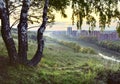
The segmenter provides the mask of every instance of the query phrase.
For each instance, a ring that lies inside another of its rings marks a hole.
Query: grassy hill
[[[112,78],[113,77],[115,73],[120,73],[119,71],[120,69],[120,64],[116,62],[109,61],[102,58],[99,55],[95,54],[88,54],[79,52],[75,52],[74,49],[66,45],[64,45],[58,42],[58,41],[48,37],[46,37],[45,47],[44,51],[44,55],[40,63],[35,67],[30,67],[22,65],[11,66],[8,62],[7,52],[5,48],[4,44],[1,38],[0,39],[0,80],[0,84],[107,84],[107,82],[109,82],[112,74]],[[28,59],[31,59],[35,52],[37,46],[35,41],[31,39],[30,38],[29,43]],[[115,76],[117,80],[120,77],[119,74]],[[17,43],[16,39],[15,40]]]

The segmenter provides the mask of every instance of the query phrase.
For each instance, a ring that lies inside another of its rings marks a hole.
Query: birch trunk
[[[23,0],[23,5],[21,10],[20,21],[18,27],[18,43],[19,47],[18,45],[18,51],[19,59],[20,63],[26,64],[27,60],[27,51],[28,43],[27,40],[28,42],[27,38],[28,40],[27,35],[27,29],[28,25],[27,21],[28,19],[27,18],[28,12],[30,5],[30,0]]]
[[[4,41],[5,45],[7,49],[10,60],[11,63],[15,63],[17,60],[17,52],[15,46],[15,44],[12,37],[10,29],[9,17],[5,2],[4,0],[0,0],[0,11],[1,25],[1,31],[2,37]]]
[[[42,15],[43,20],[41,25],[39,29],[38,28],[37,37],[38,47],[36,53],[33,58],[32,58],[28,64],[28,65],[32,66],[36,66],[40,61],[42,57],[43,54],[44,44],[43,34],[46,28],[47,18],[48,20],[47,15],[48,8],[49,2],[49,0],[45,0],[45,2],[43,10],[43,17]]]

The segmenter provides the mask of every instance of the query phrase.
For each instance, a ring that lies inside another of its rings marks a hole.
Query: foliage
[[[117,32],[120,38],[120,22],[118,22],[117,28]]]
[[[42,10],[44,6],[43,7],[44,3],[44,0],[34,0],[36,1],[31,1],[31,6],[29,10],[30,10],[28,17],[29,24],[30,22],[32,24],[37,23],[41,23],[42,19],[41,16],[42,18],[42,14],[43,10]],[[52,22],[54,22],[55,17],[53,11],[60,11],[60,13],[61,13],[63,17],[67,17],[66,13],[65,15],[65,10],[69,4],[69,0],[61,0],[63,1],[60,0],[58,4],[58,0],[50,0],[48,14],[48,24]],[[20,1],[8,1],[9,7],[8,5],[8,9],[10,12],[9,13],[11,18],[14,20],[15,20],[12,25],[13,26],[17,24],[19,20],[20,10],[20,9],[22,5],[22,0],[18,0]]]
[[[98,42],[97,38],[93,36],[94,37],[86,37],[82,36],[78,38],[80,39],[78,40],[82,40],[92,43],[96,43],[94,44],[98,43]]]
[[[103,40],[105,41],[98,41],[96,37],[82,37],[82,36],[78,39],[81,40],[95,44],[100,47],[102,47],[113,51],[120,52],[120,49],[119,40],[117,41]]]
[[[61,13],[63,17],[67,17],[67,15],[65,13],[65,9],[66,9],[69,4],[70,6],[70,0],[50,0],[50,7],[56,10],[56,11],[60,11],[60,13]],[[58,2],[59,2],[59,3],[58,4]]]
[[[95,28],[96,24],[96,16],[99,17],[99,27],[103,30],[105,28],[106,24],[109,26],[111,22],[111,19],[114,18],[118,18],[120,21],[119,13],[120,15],[120,12],[118,8],[118,6],[119,0],[59,0],[61,1],[55,0],[50,0],[50,4],[48,14],[48,18],[49,18],[48,22],[54,22],[54,18],[55,19],[53,11],[60,11],[60,13],[61,13],[63,17],[67,17],[66,13],[65,15],[65,10],[68,6],[72,5],[71,6],[73,10],[72,18],[73,22],[73,24],[75,23],[77,24],[77,28],[80,29],[81,29],[82,24],[84,19],[88,20],[85,22],[90,26],[89,29],[92,30]],[[41,16],[44,0],[34,0],[36,1],[32,1],[31,8],[30,7],[31,12],[29,14],[29,22],[33,24],[34,23],[40,23],[41,19]],[[10,10],[16,20],[16,15],[18,15],[18,7],[22,6],[21,5],[19,2],[19,5],[17,1],[17,3],[11,2],[10,3]],[[36,12],[40,14],[38,15],[37,13],[37,16],[35,12]],[[69,3],[72,1],[72,4]],[[97,15],[94,15],[95,14]]]
[[[97,44],[105,48],[109,49],[113,51],[120,52],[120,45],[117,43],[110,41],[102,41]]]
[[[71,48],[76,52],[84,53],[89,54],[95,54],[95,51],[91,48],[84,48],[79,45],[76,43],[71,42],[67,42],[61,41],[60,43],[64,45],[65,46],[67,46]]]
[[[95,15],[92,14],[95,14],[99,17],[99,27],[102,29],[104,29],[107,23],[108,27],[109,26],[111,22],[111,19],[114,18],[118,18],[120,21],[119,13],[120,13],[118,5],[119,5],[118,2],[119,4],[119,0],[72,0],[72,7],[73,11],[72,20],[76,20],[77,21],[77,25],[78,29],[80,29],[83,22],[84,18],[87,20],[87,24],[91,25],[90,26],[90,30],[95,27],[96,23]],[[76,18],[76,19],[73,18],[77,17]]]

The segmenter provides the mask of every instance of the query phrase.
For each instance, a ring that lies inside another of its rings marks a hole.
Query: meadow
[[[8,58],[6,49],[1,37],[0,38],[0,81],[1,84],[109,84],[110,80],[114,75],[119,82],[119,74],[117,76],[116,73],[119,73],[120,73],[120,65],[119,63],[107,60],[104,59],[97,54],[91,53],[89,53],[75,52],[74,47],[72,49],[69,42],[63,42],[61,43],[58,41],[49,37],[45,36],[45,43],[44,54],[42,59],[40,63],[35,67],[31,67],[23,65],[16,64],[15,66],[11,66],[8,61]],[[31,59],[35,52],[37,46],[36,39],[30,38],[29,39],[29,44],[28,59]],[[17,43],[16,36],[13,37],[15,37],[16,46],[17,48]],[[32,35],[34,35],[34,33],[30,33],[29,37]],[[81,48],[83,47],[81,46],[80,46]],[[73,44],[75,43],[70,43]]]

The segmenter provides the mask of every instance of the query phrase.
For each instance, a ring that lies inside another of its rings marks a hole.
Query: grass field
[[[9,65],[8,61],[7,52],[5,48],[4,44],[1,38],[0,39],[0,44],[3,44],[1,45],[0,46],[0,83],[3,84],[107,84],[107,82],[109,74],[119,72],[120,66],[120,64],[118,63],[106,60],[105,60],[98,55],[96,54],[88,54],[84,53],[76,52],[71,48],[65,45],[60,44],[60,43],[55,40],[48,37],[46,37],[45,47],[44,51],[44,55],[40,63],[35,67],[30,67],[22,65],[17,65],[14,67]],[[31,40],[29,40],[29,44],[28,59],[31,59],[35,52],[37,46],[35,41]]]

